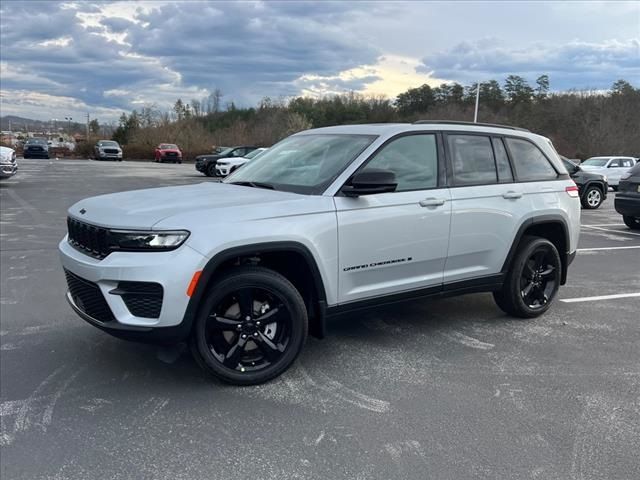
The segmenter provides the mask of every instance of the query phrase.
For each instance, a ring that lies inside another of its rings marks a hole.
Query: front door
[[[339,302],[344,303],[394,293],[432,287],[437,288],[441,287],[448,246],[451,206],[449,190],[439,185],[438,176],[439,165],[436,134],[419,133],[395,138],[381,148],[361,167],[360,171],[370,168],[390,170],[395,173],[398,185],[395,192],[360,196],[355,198],[335,196],[337,213],[339,252]]]

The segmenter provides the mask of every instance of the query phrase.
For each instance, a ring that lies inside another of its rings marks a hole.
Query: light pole
[[[478,111],[479,104],[480,86],[480,82],[477,82],[477,87],[475,104],[474,119],[474,123],[477,123]]]
[[[72,117],[65,117],[65,121],[66,119],[68,122],[68,134],[71,138],[71,126]]]

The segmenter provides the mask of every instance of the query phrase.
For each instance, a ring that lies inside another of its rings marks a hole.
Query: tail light
[[[577,198],[579,197],[579,191],[577,186],[575,185],[571,186],[567,186],[565,189],[566,192],[570,197]]]

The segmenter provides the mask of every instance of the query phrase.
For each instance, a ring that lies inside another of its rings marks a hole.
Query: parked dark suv
[[[243,157],[250,152],[256,149],[256,146],[236,146],[234,147],[230,147],[219,153],[203,155],[197,156],[195,160],[195,168],[200,172],[211,177],[216,176],[216,164],[218,159],[233,157]]]
[[[585,171],[575,164],[564,157],[561,157],[564,164],[571,177],[578,187],[582,206],[586,209],[595,209],[599,208],[603,201],[606,199],[609,186],[606,177],[600,174]]]
[[[616,211],[623,216],[623,220],[628,227],[635,230],[640,230],[640,163],[636,163],[636,165],[628,172],[621,177],[618,187],[618,192],[616,195],[614,204]]]
[[[27,139],[24,145],[23,150],[23,156],[25,159],[32,158],[42,158],[49,159],[49,149],[47,141],[45,138],[37,138],[36,137]]]

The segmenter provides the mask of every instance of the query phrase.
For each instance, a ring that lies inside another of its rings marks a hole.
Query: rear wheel
[[[623,216],[623,220],[624,222],[630,229],[635,230],[640,230],[640,218],[629,216]]]
[[[589,186],[582,197],[581,201],[582,205],[586,209],[595,209],[599,208],[603,201],[603,195],[602,191],[599,187],[595,186]]]
[[[512,262],[504,284],[501,290],[493,293],[497,305],[505,312],[516,317],[531,318],[539,316],[548,310],[556,295],[560,285],[562,264],[556,246],[545,238],[525,236],[522,241],[515,257]]]
[[[240,385],[251,385],[265,382],[283,373],[299,355],[307,335],[308,323],[306,307],[300,293],[285,277],[269,269],[258,267],[240,267],[220,278],[212,287],[195,323],[191,343],[193,356],[204,369],[225,382]]]

